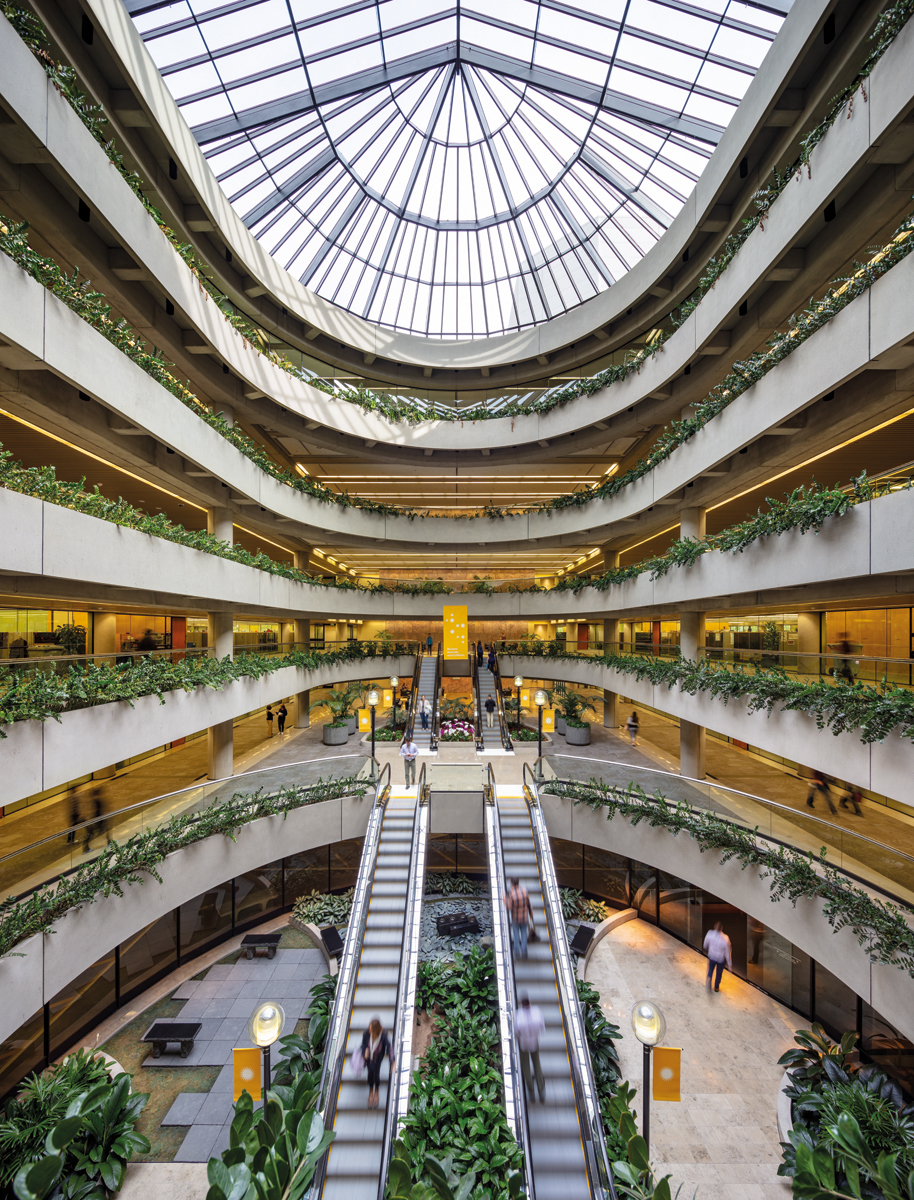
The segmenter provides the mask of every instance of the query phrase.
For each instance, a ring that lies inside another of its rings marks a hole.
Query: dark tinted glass
[[[829,1036],[838,1039],[847,1031],[856,1029],[857,1017],[856,994],[845,984],[817,962],[815,970],[815,999],[814,1012],[815,1020],[822,1024]]]
[[[301,896],[310,894],[314,890],[325,894],[329,887],[328,858],[328,847],[325,845],[290,856],[284,860],[285,876],[285,889],[286,905],[292,905]]]
[[[330,872],[329,891],[335,891],[354,887],[357,879],[364,838],[356,838],[346,840],[333,844],[330,851]]]
[[[747,958],[746,977],[752,983],[768,992],[788,1006],[796,1008],[806,1016],[809,1012],[809,979],[810,963],[809,956],[791,943],[780,934],[752,916],[747,916]]]
[[[583,875],[584,864],[583,853],[583,845],[559,838],[550,838],[553,860],[557,883],[561,887],[568,887],[583,891],[584,882]]]
[[[253,871],[246,873],[235,878],[235,925],[251,924],[276,914],[282,906],[282,863],[278,861]]]
[[[180,911],[181,956],[194,954],[203,947],[229,934],[232,927],[232,881],[230,880],[182,904]]]
[[[427,871],[436,872],[455,871],[456,865],[457,837],[453,834],[433,834],[429,836],[427,852]]]
[[[702,938],[702,892],[684,880],[661,871],[659,875],[659,922],[662,927],[694,946],[700,947]]]
[[[485,841],[482,837],[459,835],[457,839],[457,870],[463,873],[474,874],[486,873],[488,865]]]
[[[43,1009],[39,1012],[0,1043],[0,1100],[15,1088],[23,1077],[33,1071],[43,1069],[44,1060]]]
[[[909,1094],[914,1092],[914,1044],[902,1035],[868,1004],[864,1001],[862,1005],[862,1051],[903,1086]]]
[[[657,873],[653,867],[633,861],[632,866],[632,907],[636,908],[642,918],[657,923]]]
[[[52,1059],[65,1051],[81,1034],[115,1009],[115,956],[113,950],[85,970],[70,984],[59,992],[50,1002],[50,1055]]]
[[[119,960],[121,1001],[140,991],[153,979],[177,963],[176,909],[167,914],[121,944]]]
[[[628,879],[628,858],[591,846],[584,846],[584,889],[588,894],[596,896],[606,901],[614,907],[622,909],[629,906]]]

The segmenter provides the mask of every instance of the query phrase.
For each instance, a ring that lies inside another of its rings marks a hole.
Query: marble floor
[[[599,990],[606,1018],[621,1026],[623,1037],[619,1044],[624,1076],[639,1088],[636,1103],[640,1128],[642,1049],[631,1030],[630,1011],[637,999],[650,998],[659,1004],[667,1020],[666,1045],[682,1047],[681,1103],[651,1102],[651,1159],[661,1174],[670,1173],[673,1195],[682,1183],[681,1200],[690,1200],[697,1188],[698,1200],[789,1200],[791,1186],[777,1176],[780,1154],[776,1123],[776,1102],[783,1071],[775,1062],[793,1043],[794,1030],[808,1026],[802,1018],[745,982],[726,972],[718,995],[705,988],[706,958],[650,924],[636,919],[616,928],[595,950],[586,972],[587,981]]]

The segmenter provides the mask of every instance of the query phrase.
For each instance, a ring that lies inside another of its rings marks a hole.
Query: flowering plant
[[[453,719],[442,722],[439,731],[439,741],[472,741],[475,736],[475,729],[473,724],[465,720]]]

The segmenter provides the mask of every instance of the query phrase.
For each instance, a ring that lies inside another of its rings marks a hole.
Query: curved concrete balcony
[[[0,806],[57,786],[116,762],[124,760],[276,702],[278,698],[325,685],[396,674],[410,679],[415,659],[378,657],[352,663],[321,666],[313,670],[286,666],[258,679],[248,678],[229,683],[218,691],[201,685],[192,691],[166,692],[164,704],[155,696],[140,697],[131,703],[119,701],[60,714],[60,720],[18,722],[3,727],[7,737],[2,743],[4,769],[0,789]]]
[[[865,239],[895,219],[908,203],[904,170],[883,165],[878,181],[867,174],[911,105],[914,89],[910,74],[899,67],[914,46],[914,30],[907,28],[878,65],[868,85],[868,102],[857,104],[850,119],[839,121],[813,152],[810,178],[804,173],[776,203],[764,227],[756,229],[704,302],[638,375],[541,416],[494,420],[460,426],[461,452],[516,451],[519,435],[534,455],[541,452],[536,443],[580,434],[598,442],[608,435],[594,423],[619,422],[612,436],[625,436],[645,420],[638,406],[649,400],[649,425],[667,420],[695,398],[695,381],[677,381],[686,367],[702,354],[713,356],[716,372],[720,354],[738,356],[753,348],[772,322],[784,319],[765,298],[742,318],[736,311],[755,286],[768,278],[794,278],[798,301],[820,286],[841,263],[822,214],[830,199],[841,193],[843,218],[857,186],[865,182],[849,237]],[[452,453],[454,433],[451,423],[395,424],[346,402],[334,403],[254,351],[223,317],[66,102],[60,97],[23,43],[5,22],[0,21],[0,47],[15,66],[0,83],[0,94],[38,155],[51,161],[129,253],[137,274],[156,281],[193,325],[184,333],[149,297],[133,316],[142,335],[152,338],[180,363],[188,358],[188,345],[194,341],[189,367],[198,372],[202,352],[213,351],[241,381],[241,395],[227,401],[293,435],[316,423],[309,438],[344,435],[362,444],[392,446],[400,452]],[[85,264],[94,279],[112,274],[101,243],[95,261]],[[639,271],[645,270],[663,241],[606,295],[619,293]],[[214,374],[211,383],[217,391],[225,386]]]
[[[162,881],[124,887],[123,896],[102,897],[79,911],[71,911],[55,924],[55,936],[36,935],[16,948],[21,957],[8,957],[0,965],[5,1001],[0,1012],[0,1039],[6,1038],[99,958],[178,906],[229,879],[287,855],[364,834],[372,801],[368,798],[331,800],[246,824],[234,841],[216,835],[170,855],[158,866]],[[825,918],[821,899],[801,899],[794,905],[772,901],[769,880],[755,868],[742,869],[737,861],[721,863],[716,853],[702,853],[692,840],[619,817],[607,822],[605,816],[544,793],[541,799],[550,835],[626,855],[683,878],[755,916],[826,967],[907,1036],[914,1036],[908,975],[892,967],[872,963],[850,929],[833,930]],[[448,812],[455,826],[477,827],[479,798],[462,801],[453,797]],[[228,795],[269,785],[269,770],[228,781]],[[167,798],[179,810],[182,793]]]
[[[5,593],[52,600],[64,594],[73,602],[120,602],[148,608],[192,608],[287,620],[296,617],[322,621],[347,616],[380,620],[424,620],[440,618],[443,604],[466,604],[470,620],[584,620],[652,617],[680,612],[778,605],[787,609],[801,603],[902,596],[911,590],[910,572],[914,571],[914,543],[907,534],[914,524],[914,490],[903,490],[854,507],[842,517],[827,519],[819,534],[792,532],[760,539],[739,554],[715,551],[699,558],[691,568],[675,568],[655,581],[647,573],[604,591],[586,587],[576,593],[555,590],[533,593],[380,594],[304,584],[8,490],[0,489],[0,524],[8,532],[0,547],[0,578]]]
[[[784,432],[790,435],[789,458],[810,457],[905,410],[914,388],[910,341],[914,338],[914,255],[904,259],[661,464],[611,498],[570,508],[491,519],[426,518],[418,521],[320,502],[270,477],[5,256],[0,257],[0,288],[8,301],[0,315],[0,336],[20,357],[21,365],[48,369],[72,387],[92,395],[119,420],[95,421],[68,398],[56,406],[61,427],[79,434],[82,443],[103,445],[115,461],[135,461],[115,444],[137,440],[124,434],[148,434],[154,441],[145,452],[144,469],[155,479],[187,489],[190,475],[208,474],[231,490],[226,498],[214,485],[212,505],[235,499],[256,511],[245,512],[245,523],[276,535],[276,518],[285,523],[284,530],[312,541],[334,537],[349,545],[385,544],[388,549],[429,545],[456,550],[476,545],[527,548],[531,539],[545,546],[599,542],[636,532],[643,537],[669,524],[669,507],[709,505],[732,494],[737,466],[741,491],[764,482],[784,455]],[[26,381],[4,391],[7,404],[33,414],[36,397]],[[815,402],[832,391],[837,397],[826,406]],[[636,376],[621,389],[641,387]],[[176,452],[170,457],[158,452],[164,445]]]

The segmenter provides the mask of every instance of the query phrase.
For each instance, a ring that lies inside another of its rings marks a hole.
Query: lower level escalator
[[[377,839],[376,859],[361,885],[369,888],[359,959],[349,997],[337,996],[338,1005],[349,1005],[347,1030],[340,1029],[337,1046],[332,1049],[332,1085],[339,1087],[324,1119],[336,1136],[326,1159],[322,1200],[378,1200],[387,1164],[388,1148],[396,1120],[395,1097],[389,1096],[389,1062],[382,1065],[378,1108],[368,1109],[369,1091],[364,1073],[357,1078],[349,1066],[353,1052],[361,1047],[363,1034],[374,1017],[380,1020],[398,1054],[398,1034],[402,1033],[403,1015],[400,998],[414,984],[418,940],[411,937],[417,892],[421,906],[422,880],[415,886],[416,874],[420,869],[424,878],[424,825],[421,821],[418,796],[388,799]],[[349,936],[358,937],[361,931],[351,927]]]

